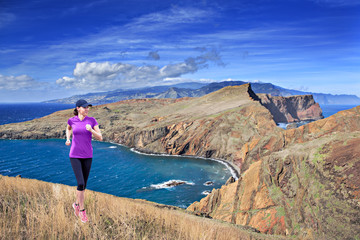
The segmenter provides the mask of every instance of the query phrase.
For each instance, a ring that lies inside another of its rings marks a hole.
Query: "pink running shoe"
[[[86,223],[88,220],[85,209],[84,210],[80,210],[79,214],[80,218],[83,223]]]
[[[79,216],[80,209],[79,205],[78,205],[75,203],[73,203],[72,206],[73,207],[75,216],[79,217],[77,216]]]

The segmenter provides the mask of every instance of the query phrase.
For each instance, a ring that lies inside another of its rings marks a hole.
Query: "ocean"
[[[198,158],[151,155],[140,154],[126,147],[111,143],[93,141],[94,159],[88,183],[88,189],[123,197],[144,199],[160,203],[186,208],[193,202],[198,201],[206,195],[214,188],[220,188],[232,174],[229,168],[221,162]],[[50,139],[46,140],[0,140],[0,175],[15,176],[20,175],[25,178],[29,178],[75,186],[76,182],[68,157],[69,148],[63,139]],[[0,104],[0,124],[19,122],[41,117],[59,110],[73,108],[73,105],[61,104],[25,103],[27,104]],[[325,117],[329,116],[339,111],[355,107],[348,105],[321,106]],[[171,188],[168,183],[181,182],[182,184]]]
[[[21,122],[28,121],[33,119],[42,117],[50,114],[54,112],[66,109],[74,108],[74,104],[40,103],[0,103],[0,125],[11,123]]]
[[[322,109],[324,118],[326,118],[340,111],[345,110],[347,110],[355,107],[358,105],[320,105],[321,109]]]

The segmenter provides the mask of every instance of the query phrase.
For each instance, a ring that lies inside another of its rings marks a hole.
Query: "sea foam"
[[[172,188],[179,185],[195,185],[195,183],[181,180],[171,180],[161,183],[155,184],[151,184],[150,187],[156,189]]]
[[[209,160],[218,162],[224,165],[229,171],[236,181],[237,179],[238,181],[238,174],[234,168],[227,162],[226,161],[212,158],[207,158],[199,156],[181,155],[174,155],[159,153],[146,153],[139,151],[134,148],[130,148],[130,151],[134,152],[138,154],[146,155],[151,156],[166,156],[177,157],[181,158],[182,157],[195,158]],[[114,144],[115,144],[126,147],[126,146],[121,144],[112,142]]]

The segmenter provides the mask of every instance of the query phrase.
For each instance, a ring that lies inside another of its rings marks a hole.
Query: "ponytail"
[[[77,116],[78,116],[78,111],[76,107],[73,112],[74,115]]]

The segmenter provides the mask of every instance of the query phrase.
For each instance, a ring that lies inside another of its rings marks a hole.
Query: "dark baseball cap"
[[[84,107],[85,108],[89,106],[90,106],[91,108],[92,104],[89,104],[86,100],[82,99],[78,100],[76,103],[76,107]]]

